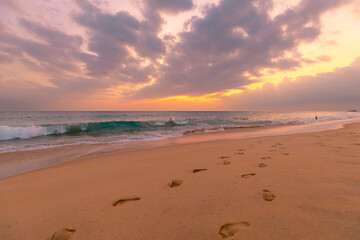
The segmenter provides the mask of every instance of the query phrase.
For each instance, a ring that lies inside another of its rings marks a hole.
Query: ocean
[[[174,112],[166,111],[155,112],[151,111],[142,111],[134,112],[130,111],[104,112],[72,112],[48,111],[46,112],[0,112],[0,153],[50,148],[73,145],[104,143],[125,143],[137,141],[147,141],[165,139],[184,135],[208,132],[223,131],[227,129],[240,128],[303,124],[314,122],[360,118],[360,113],[356,112],[271,112],[249,111],[233,111],[229,112],[219,111],[178,111]]]

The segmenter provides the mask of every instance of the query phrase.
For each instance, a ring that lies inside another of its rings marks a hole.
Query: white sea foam
[[[22,139],[26,139],[35,137],[48,135],[47,129],[45,127],[39,126],[34,126],[18,127],[4,126],[0,126],[0,140]]]
[[[166,126],[167,122],[168,123],[172,121],[149,121],[148,123],[153,126]],[[187,125],[189,122],[189,120],[175,120],[171,122],[175,123],[177,125]]]
[[[270,122],[274,125],[289,125],[304,124],[317,122],[321,122],[337,120],[341,120],[357,118],[360,116],[357,114],[349,114],[351,113],[347,114],[339,115],[334,115],[320,116],[316,119],[315,117],[297,118],[293,118],[276,120],[271,120]]]
[[[43,136],[55,134],[62,134],[67,132],[67,127],[64,125],[39,126],[32,125],[30,126],[0,126],[0,140],[22,139],[28,139],[30,138]]]
[[[104,119],[100,122],[96,118],[83,121],[67,120],[61,117],[55,123],[52,119],[40,122],[29,121],[25,119],[24,122],[14,123],[13,118],[2,122],[2,126],[0,126],[0,140],[5,140],[0,142],[0,152],[17,151],[25,149],[36,149],[77,144],[108,143],[114,143],[147,140],[162,139],[181,136],[184,133],[196,133],[222,131],[229,129],[251,127],[257,127],[275,125],[293,125],[336,120],[350,119],[360,117],[360,113],[325,113],[317,112],[305,113],[289,112],[280,113],[260,112],[246,112],[247,116],[240,112],[218,113],[214,113],[195,115],[199,113],[188,113],[175,113],[170,122],[164,119],[169,119],[168,115],[159,117],[156,112],[150,119],[147,114],[145,119]],[[9,142],[10,140],[23,139],[29,139],[38,137],[32,140],[16,141]],[[48,135],[58,135],[57,137],[49,138],[41,138]],[[72,116],[73,113],[68,113],[68,119]],[[12,126],[7,126],[7,124],[19,124]],[[314,119],[316,114],[319,119]],[[35,125],[27,125],[29,122]]]
[[[176,121],[177,120],[173,121],[177,124],[175,125],[187,125],[189,122],[189,120],[182,120]]]
[[[153,126],[165,126],[165,123],[167,122],[163,121],[149,121],[148,123]]]

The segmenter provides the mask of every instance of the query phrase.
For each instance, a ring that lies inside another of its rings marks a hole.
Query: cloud
[[[177,36],[169,34],[163,36],[162,32],[167,16],[194,9],[195,5],[192,0],[143,0],[141,7],[142,18],[136,17],[127,11],[109,12],[87,0],[74,0],[78,8],[73,10],[70,19],[75,25],[64,28],[47,25],[49,21],[40,22],[33,19],[30,14],[18,14],[17,25],[13,24],[0,17],[0,64],[4,67],[18,64],[26,68],[28,72],[37,73],[47,77],[47,82],[54,86],[29,85],[24,79],[13,79],[9,76],[0,80],[3,89],[0,93],[0,101],[7,103],[15,108],[21,106],[21,102],[26,102],[25,106],[31,103],[37,106],[46,106],[41,103],[54,103],[63,98],[69,98],[102,92],[109,88],[139,85],[148,86],[138,90],[124,91],[130,102],[133,96],[138,99],[166,97],[176,95],[188,95],[195,96],[217,92],[228,89],[243,89],[247,85],[256,81],[253,76],[261,78],[264,67],[270,71],[293,70],[306,64],[332,60],[327,56],[320,56],[314,59],[309,59],[299,53],[298,46],[305,42],[311,42],[317,39],[321,33],[320,17],[326,12],[348,2],[347,0],[321,0],[317,1],[303,0],[296,6],[276,16],[271,16],[272,2],[265,0],[222,0],[217,4],[207,5],[202,11],[202,15],[191,17]],[[12,7],[19,6],[18,1],[13,1]],[[18,84],[18,88],[12,87],[11,82]]]
[[[0,62],[3,68],[12,69],[18,69],[18,71],[24,71],[24,78],[19,78],[20,74],[15,78],[10,75],[4,76],[0,76],[0,109],[13,110],[18,109],[22,110],[31,109],[43,109],[47,106],[54,104],[64,98],[74,98],[79,95],[85,96],[116,84],[106,79],[97,79],[90,76],[80,77],[83,73],[80,64],[85,53],[81,52],[81,47],[84,42],[82,36],[75,36],[67,34],[55,28],[51,27],[25,19],[20,18],[19,23],[24,32],[23,36],[18,36],[15,31],[1,23],[0,28],[2,33],[0,36]],[[35,84],[36,78],[31,81],[25,79],[29,73],[33,76],[47,76],[47,80],[53,87],[45,86],[42,84]]]
[[[193,8],[194,6],[192,0],[180,0],[182,1],[176,0],[147,0],[145,1],[149,8],[155,9],[159,11],[162,11],[173,14],[177,14],[180,12],[189,10]]]
[[[22,79],[14,79],[4,80],[0,75],[0,109],[5,111],[24,110],[46,110],[71,108],[75,106],[78,101],[91,98],[91,96],[108,86],[108,83],[104,81],[98,81],[92,78],[66,78],[64,76],[48,79],[56,87],[45,86]],[[65,102],[65,106],[58,103]]]
[[[246,90],[241,94],[232,96],[225,99],[225,104],[234,110],[268,109],[277,110],[338,110],[359,109],[360,97],[359,93],[360,89],[360,58],[357,58],[350,66],[337,69],[333,72],[322,73],[315,76],[305,76],[299,77],[294,81],[290,81],[289,79],[285,79],[277,85],[270,83],[266,83],[262,88],[254,90]]]
[[[177,1],[173,0],[169,1],[157,0],[145,0],[143,12],[145,20],[139,20],[124,10],[114,14],[105,12],[100,9],[88,1],[77,0],[76,2],[82,10],[72,18],[79,24],[88,29],[89,39],[88,49],[95,54],[81,54],[81,60],[85,63],[89,75],[95,77],[105,77],[115,79],[120,82],[142,83],[151,81],[151,76],[157,75],[157,66],[156,59],[161,58],[166,55],[166,42],[158,36],[162,28],[164,21],[160,14],[162,11],[174,14],[191,9],[193,6],[192,0]]]
[[[354,9],[353,12],[356,16],[360,17],[360,9]]]
[[[78,50],[81,46],[83,44],[83,40],[81,36],[72,36],[64,33],[56,29],[53,29],[49,27],[46,27],[37,23],[21,18],[19,21],[20,25],[33,34],[46,42],[56,48],[63,49],[69,49],[73,51],[78,51]]]
[[[330,62],[331,61],[331,57],[324,55],[320,55],[322,56],[318,56],[317,59],[319,62]]]
[[[79,72],[80,70],[76,63],[79,49],[82,42],[82,38],[78,36],[71,36],[61,32],[57,29],[43,26],[39,24],[24,19],[20,19],[19,22],[30,34],[33,34],[38,37],[40,41],[26,39],[26,38],[17,36],[14,32],[0,25],[0,29],[2,33],[0,36],[0,50],[12,56],[14,58],[37,71],[47,73],[51,75],[58,74],[65,71]]]
[[[12,63],[13,61],[13,59],[10,55],[6,54],[1,54],[0,52],[0,64],[5,63]]]
[[[11,10],[17,11],[18,12],[22,12],[22,8],[21,5],[18,0],[0,0],[0,6],[6,7],[7,8]]]
[[[327,11],[347,2],[340,0],[326,0],[317,1],[303,0],[294,9],[290,9],[272,19],[268,12],[272,9],[272,4],[262,4],[257,1],[222,0],[218,5],[212,5],[205,9],[203,17],[193,17],[187,24],[187,30],[182,32],[178,36],[179,40],[171,49],[165,57],[166,65],[162,66],[156,84],[143,89],[137,93],[137,97],[141,98],[145,97],[149,98],[164,97],[175,95],[197,95],[210,93],[233,88],[240,88],[252,82],[244,73],[250,73],[255,76],[261,76],[260,70],[265,68],[285,70],[292,70],[300,66],[304,63],[309,64],[311,60],[303,58],[296,49],[301,43],[314,41],[321,33],[320,16]],[[292,56],[286,57],[289,52]]]
[[[79,24],[88,29],[89,39],[88,49],[97,55],[87,54],[82,54],[82,61],[85,62],[89,75],[96,77],[109,77],[120,82],[127,82],[138,83],[150,81],[150,75],[155,73],[155,68],[154,64],[144,67],[142,63],[147,59],[154,60],[165,53],[165,47],[162,41],[156,36],[156,32],[152,31],[151,26],[145,21],[140,21],[136,18],[125,11],[121,11],[115,14],[106,13],[101,10],[87,1],[82,1],[78,0],[77,3],[81,8],[81,12],[73,16],[74,20]]]
[[[20,80],[12,79],[4,82],[0,75],[0,92],[0,109],[4,111],[25,110],[33,109],[36,110],[46,109],[47,105],[55,100],[53,99],[60,97],[55,95],[51,96],[46,93],[48,89],[43,87],[42,91],[38,91],[39,88],[35,84]]]
[[[325,42],[329,45],[336,46],[337,44],[338,43],[334,40],[329,40]]]

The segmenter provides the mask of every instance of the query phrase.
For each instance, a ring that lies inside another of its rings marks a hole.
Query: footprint
[[[220,159],[230,158],[230,156],[221,156]]]
[[[237,233],[240,229],[249,227],[251,225],[247,222],[239,222],[235,223],[228,223],[221,226],[219,232],[219,236],[220,234],[222,238],[227,238],[232,236]]]
[[[193,173],[197,173],[202,171],[206,171],[208,169],[195,169],[194,168]]]
[[[271,192],[268,190],[264,189],[263,192],[263,199],[266,201],[273,201],[275,199],[275,195]]]
[[[227,165],[231,164],[231,162],[226,160],[224,162],[223,160],[223,165]]]
[[[172,180],[172,182],[167,185],[172,188],[175,187],[180,186],[182,184],[183,180],[179,179],[174,179],[176,180]]]
[[[67,240],[71,238],[72,236],[76,231],[76,229],[75,229],[66,228],[62,229],[56,232],[49,238],[46,240]]]
[[[264,157],[260,158],[264,160],[265,159],[270,159],[272,157]]]
[[[283,153],[283,155],[289,155],[289,153]]]
[[[237,152],[234,154],[242,154],[243,155],[245,153],[241,152]]]
[[[246,149],[238,149],[238,151],[246,151]]]
[[[130,198],[126,198],[120,199],[113,203],[113,205],[114,207],[120,204],[123,204],[129,201],[137,201],[141,199],[140,197],[134,197]]]
[[[253,173],[247,173],[249,174],[245,174],[241,175],[241,178],[249,178],[250,176],[254,176],[257,174]]]
[[[272,149],[274,150],[269,150],[270,152],[274,152],[278,150]]]
[[[262,168],[263,167],[267,167],[267,164],[263,163],[259,163],[258,166]]]

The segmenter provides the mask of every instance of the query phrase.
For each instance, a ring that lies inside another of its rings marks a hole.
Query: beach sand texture
[[[360,123],[346,125],[343,129],[311,133],[177,145],[150,149],[112,153],[75,160],[32,172],[6,178],[0,180],[0,240],[80,239],[85,240],[113,239],[124,240],[182,240],[186,239],[207,240],[228,238],[236,240],[275,239],[300,239],[355,240],[360,239]]]

